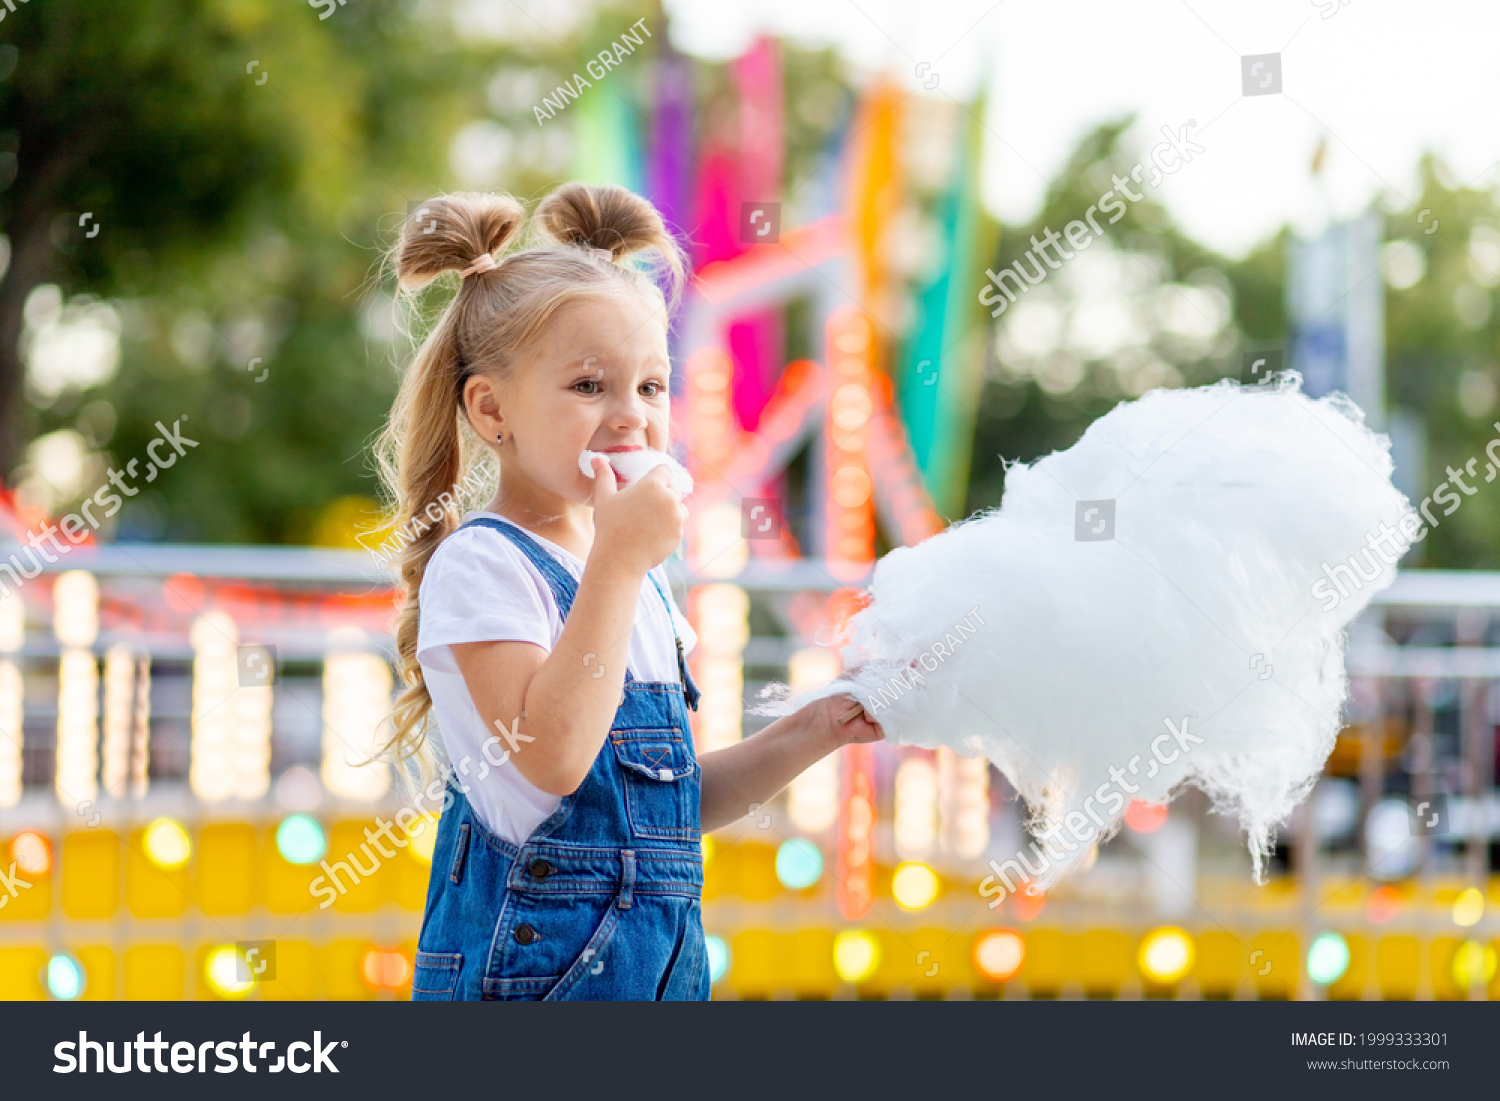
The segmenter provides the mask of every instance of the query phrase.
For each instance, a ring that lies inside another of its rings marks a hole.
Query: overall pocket
[[[425,952],[420,950],[416,952],[410,1000],[453,1000],[462,964],[462,955],[458,953],[443,953]]]
[[[544,996],[542,1000],[570,1000],[571,993],[582,983],[589,983],[592,978],[604,975],[610,961],[607,957],[607,947],[618,926],[620,912],[611,898],[603,917],[586,944],[568,966],[559,980]],[[602,987],[606,992],[619,977],[611,975],[602,979]],[[593,986],[597,991],[601,985],[593,982]]]
[[[620,978],[620,971],[607,972],[606,949],[621,920],[615,892],[593,891],[579,894],[538,896],[514,896],[501,912],[488,971],[482,983],[485,1000],[561,1000],[581,982],[603,974],[605,984]]]
[[[628,817],[633,833],[640,838],[666,840],[696,840],[700,835],[701,770],[681,730],[674,727],[612,729],[610,738],[621,775]]]

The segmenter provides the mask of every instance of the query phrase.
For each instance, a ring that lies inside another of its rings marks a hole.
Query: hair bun
[[[659,214],[649,202],[625,189],[614,186],[596,186],[574,182],[561,185],[544,199],[535,212],[535,225],[543,237],[557,243],[607,250],[615,261],[646,248],[661,248],[668,236]]]
[[[403,286],[420,285],[447,271],[461,271],[469,267],[479,255],[497,253],[516,238],[525,219],[525,211],[518,201],[508,195],[497,193],[459,192],[430,199],[413,209],[403,225],[396,258],[397,277]]]

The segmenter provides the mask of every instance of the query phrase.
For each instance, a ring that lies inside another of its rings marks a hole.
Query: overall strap
[[[553,593],[561,617],[565,620],[570,612],[576,593],[577,584],[571,574],[548,552],[516,525],[487,517],[478,517],[460,526],[460,530],[474,526],[490,528],[499,532],[520,548],[547,581]]]
[[[547,581],[553,593],[561,617],[565,620],[571,609],[577,590],[577,583],[570,573],[548,552],[516,525],[489,517],[477,517],[462,525],[458,530],[476,526],[490,528],[499,532],[520,548]],[[663,602],[673,632],[678,658],[680,678],[687,694],[690,707],[696,711],[698,692],[687,671],[682,642],[677,632],[671,604],[659,582],[648,572],[648,576]],[[626,675],[627,682],[634,678],[627,668]]]
[[[677,654],[680,678],[688,707],[696,712],[701,693],[693,681],[687,668],[683,644],[680,636],[677,632],[671,604],[661,586],[651,574],[647,573],[666,607],[668,620],[672,627]]]

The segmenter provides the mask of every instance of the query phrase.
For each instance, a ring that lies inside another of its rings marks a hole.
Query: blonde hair
[[[394,733],[382,753],[402,766],[415,756],[423,784],[432,777],[438,759],[427,739],[431,700],[416,654],[420,583],[431,555],[462,517],[451,490],[474,476],[487,451],[468,422],[463,397],[466,381],[479,373],[505,382],[542,328],[564,304],[580,298],[632,291],[645,295],[664,319],[680,294],[684,273],[683,255],[650,202],[622,188],[573,182],[560,186],[540,202],[530,222],[532,246],[498,256],[519,237],[526,214],[519,201],[506,194],[461,192],[433,198],[410,213],[386,259],[395,270],[400,293],[413,294],[445,272],[462,272],[483,254],[496,254],[496,267],[462,277],[456,292],[415,353],[374,450],[389,505],[388,519],[398,531],[423,530],[398,553],[403,602],[397,617],[395,634],[403,685],[390,716]],[[656,258],[654,269],[623,261],[639,253]],[[666,294],[653,279],[653,273],[664,277]],[[442,518],[431,522],[434,502]]]

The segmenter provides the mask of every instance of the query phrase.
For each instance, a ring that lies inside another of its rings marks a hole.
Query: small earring
[[[497,442],[503,442],[503,434],[497,434]]]

